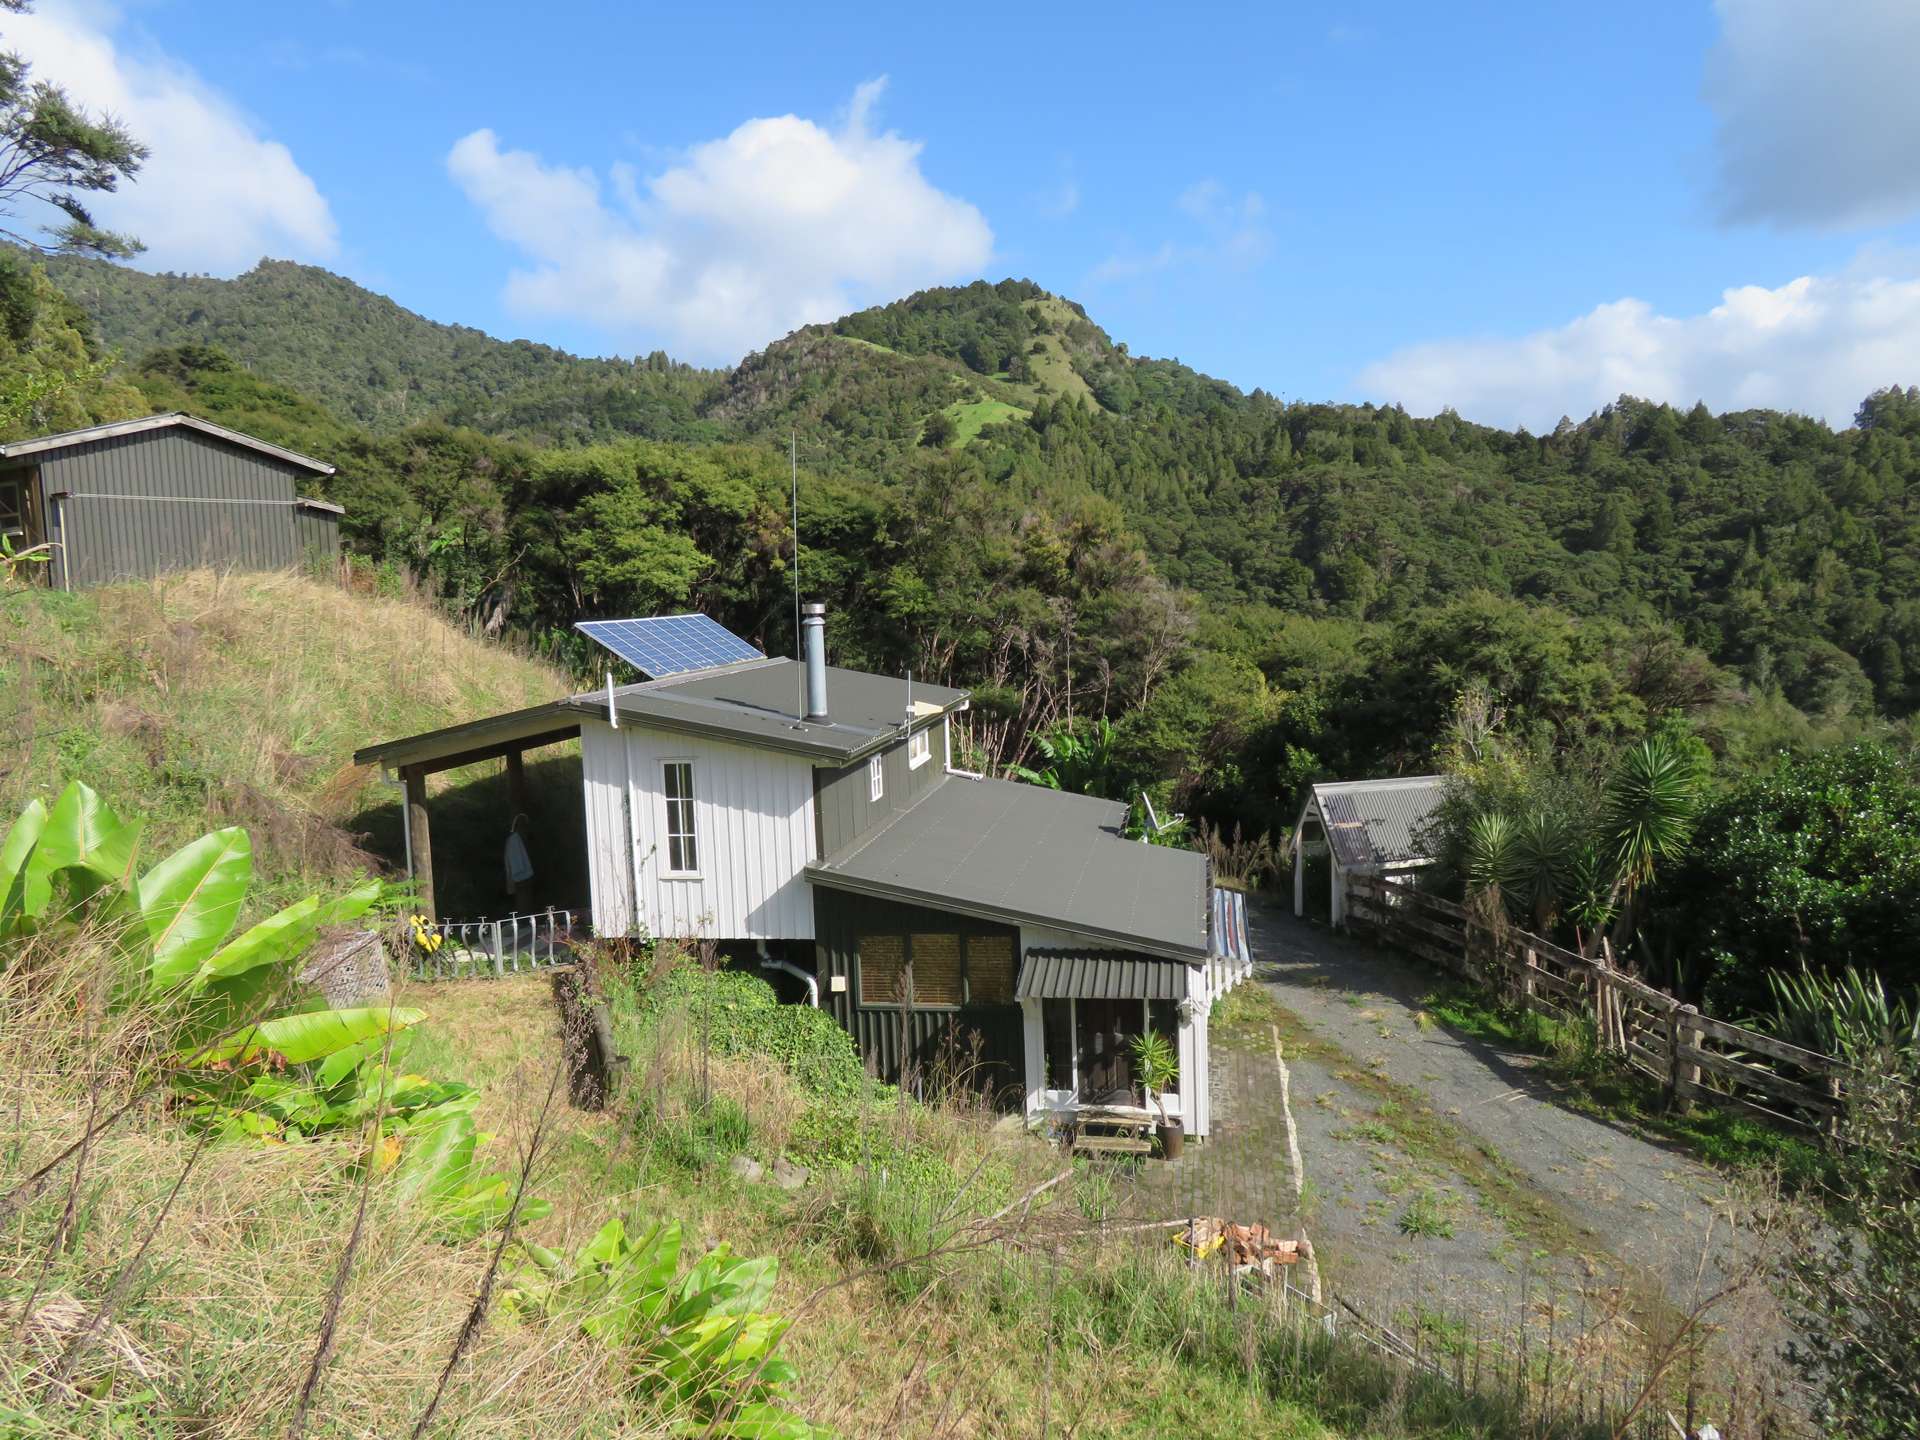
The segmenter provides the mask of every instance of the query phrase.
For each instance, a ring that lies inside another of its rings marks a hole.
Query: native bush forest
[[[835,659],[974,687],[975,758],[1032,774],[1104,723],[1095,764],[1076,783],[1180,813],[1216,838],[1283,839],[1309,779],[1460,769],[1469,810],[1495,805],[1461,758],[1459,701],[1480,694],[1508,766],[1535,774],[1506,788],[1590,801],[1623,748],[1665,729],[1685,736],[1699,771],[1701,818],[1618,938],[1704,985],[1717,965],[1751,972],[1734,990],[1758,1007],[1767,967],[1878,962],[1884,947],[1777,896],[1762,941],[1688,900],[1754,846],[1746,813],[1797,782],[1776,768],[1829,746],[1872,744],[1884,783],[1911,790],[1920,679],[1920,390],[1889,384],[1841,432],[1793,413],[1685,411],[1628,397],[1540,436],[1378,407],[1287,402],[1130,352],[1073,303],[1020,279],[926,292],[781,339],[727,372],[692,369],[661,355],[593,360],[428,321],[321,269],[268,260],[234,281],[142,273],[86,257],[7,260],[11,435],[147,410],[184,409],[329,460],[356,558],[424,581],[479,632],[515,635],[583,673],[592,660],[568,628],[576,618],[697,607],[776,653],[791,648],[790,444],[798,458],[801,588],[828,603]],[[1863,880],[1861,847],[1835,843],[1808,862],[1821,885],[1912,886],[1902,864]],[[1693,928],[1653,926],[1661,902]]]

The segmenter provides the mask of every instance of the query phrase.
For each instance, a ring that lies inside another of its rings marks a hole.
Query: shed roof
[[[193,430],[224,442],[259,452],[321,476],[331,476],[337,472],[334,466],[247,434],[180,412],[168,412],[139,419],[107,423],[69,431],[0,444],[0,457],[11,460],[107,439],[176,427]]]
[[[1033,949],[1026,952],[1017,984],[1017,998],[1182,1000],[1189,997],[1191,980],[1198,967],[1183,962],[1117,951],[1095,950]]]
[[[1422,830],[1440,803],[1445,787],[1445,776],[1432,775],[1375,780],[1314,784],[1300,816],[1303,825],[1309,811],[1318,811],[1334,854],[1343,868],[1360,868],[1403,863],[1429,863],[1433,858],[1422,843]]]
[[[829,721],[805,723],[798,718],[802,664],[782,657],[693,672],[614,688],[612,706],[622,721],[784,751],[827,763],[846,763],[896,740],[906,719],[906,682],[901,679],[828,666]],[[525,710],[511,712],[363,748],[354,757],[357,764],[430,765],[525,738],[576,733],[583,718],[605,718],[609,702],[606,691],[588,691]],[[967,701],[968,691],[915,683],[912,690],[916,720],[942,713]]]
[[[808,867],[807,876],[815,884],[1008,921],[1060,927],[1129,949],[1178,959],[1199,960],[1208,954],[1207,861],[1198,853],[1144,844],[1123,837],[1126,804],[1001,780],[973,780],[955,776],[829,860]]]

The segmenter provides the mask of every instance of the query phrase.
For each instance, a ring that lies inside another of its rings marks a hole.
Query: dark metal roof
[[[1026,952],[1016,988],[1017,998],[1139,999],[1180,1001],[1188,998],[1190,981],[1198,968],[1182,961],[1151,958],[1126,952],[1034,949]]]
[[[687,731],[844,763],[900,738],[907,715],[908,686],[904,679],[828,666],[827,671],[828,721],[804,722],[798,718],[804,707],[801,690],[804,665],[789,658],[779,657],[615,688],[614,704],[623,721]],[[925,719],[965,703],[969,692],[915,681],[911,691],[916,719]],[[567,703],[583,713],[606,714],[607,699],[603,691],[575,696]]]
[[[86,443],[172,427],[187,428],[226,442],[260,452],[320,475],[331,476],[337,472],[334,466],[235,430],[179,412],[170,412],[134,420],[115,422],[0,444],[0,458],[12,459]]]
[[[846,763],[898,739],[906,717],[907,689],[904,679],[828,667],[829,721],[803,723],[796,718],[802,666],[784,657],[614,688],[614,706],[622,722],[673,730],[788,752],[824,762]],[[577,733],[582,717],[606,718],[608,701],[606,691],[589,691],[526,710],[511,712],[363,748],[355,753],[355,763],[398,765],[430,763],[486,747],[567,728]],[[914,682],[912,693],[916,719],[923,720],[966,702],[969,692]]]
[[[849,848],[806,871],[813,884],[1020,923],[1049,925],[1089,935],[1125,948],[1180,959],[1201,959],[1208,953],[1208,891],[1206,860],[1195,852],[1148,845],[1123,837],[1127,805],[1008,781],[976,780],[955,776]]]
[[[1334,854],[1343,868],[1369,867],[1399,863],[1424,863],[1433,859],[1421,842],[1423,829],[1443,798],[1445,776],[1427,776],[1314,785],[1302,814],[1303,823],[1309,811],[1317,809]]]

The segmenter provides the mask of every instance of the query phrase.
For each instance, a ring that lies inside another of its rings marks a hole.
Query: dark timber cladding
[[[255,570],[291,568],[338,554],[339,507],[301,497],[300,490],[333,468],[245,437],[174,417],[151,419],[0,446],[0,471],[28,476],[29,501],[40,537],[61,546],[49,570],[51,584],[80,588],[201,566]]]
[[[922,1074],[936,1064],[943,1046],[951,1042],[963,1060],[971,1060],[972,1036],[979,1036],[980,1085],[1000,1092],[1019,1083],[1023,1072],[1023,1016],[1013,997],[1018,941],[1014,927],[944,911],[816,888],[814,895],[817,961],[825,1000],[836,1020],[851,1034],[870,1072],[892,1082],[900,1079],[902,1050]],[[904,974],[909,965],[913,971],[912,1002],[908,1004]]]
[[[910,806],[946,780],[940,719],[913,727],[928,733],[928,759],[917,767],[911,766],[909,741],[903,740],[882,751],[883,792],[879,801],[871,800],[870,759],[834,769],[821,768],[815,771],[817,838],[821,857],[830,856]]]

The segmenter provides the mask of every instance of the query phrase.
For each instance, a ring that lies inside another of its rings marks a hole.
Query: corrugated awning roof
[[[1026,952],[1017,986],[1018,998],[1181,1000],[1188,998],[1190,982],[1198,968],[1184,962],[1152,958],[1126,952],[1034,949]]]
[[[1400,863],[1423,863],[1433,859],[1421,842],[1423,830],[1443,797],[1446,777],[1436,775],[1383,780],[1314,784],[1307,805],[1302,809],[1302,823],[1310,811],[1317,810],[1333,853],[1343,868],[1364,868]]]

